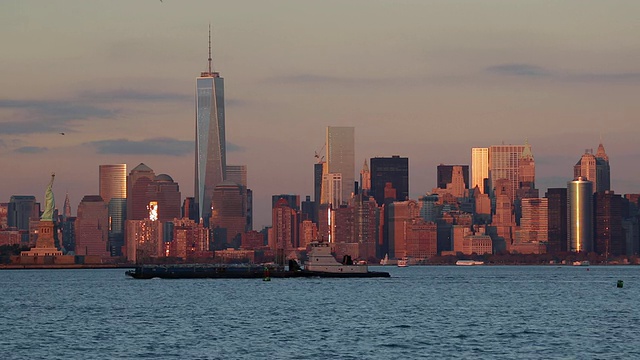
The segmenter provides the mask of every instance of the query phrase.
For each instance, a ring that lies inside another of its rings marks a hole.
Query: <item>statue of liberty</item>
[[[52,189],[53,184],[55,175],[55,173],[51,173],[51,179],[46,190],[45,195],[45,204],[44,211],[41,217],[41,220],[46,221],[53,221],[53,215],[55,207],[55,203],[54,196]]]

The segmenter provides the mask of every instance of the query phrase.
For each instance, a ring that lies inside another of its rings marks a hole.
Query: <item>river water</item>
[[[581,267],[561,266],[416,266],[406,268],[388,267],[372,269],[391,272],[391,278],[353,279],[274,279],[270,282],[254,279],[232,279],[137,280],[126,278],[122,269],[88,270],[0,270],[0,359],[393,359],[445,358],[522,359],[640,359],[640,266]],[[624,281],[624,288],[616,288],[617,279]]]

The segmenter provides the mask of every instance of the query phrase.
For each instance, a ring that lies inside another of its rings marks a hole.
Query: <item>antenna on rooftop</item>
[[[211,46],[211,25],[209,22],[209,39],[208,46],[209,44],[208,53],[208,71],[210,75],[212,72],[212,65]]]

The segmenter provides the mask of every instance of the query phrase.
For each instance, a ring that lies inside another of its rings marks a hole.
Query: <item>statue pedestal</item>
[[[39,256],[61,256],[62,252],[55,247],[53,234],[54,226],[53,221],[45,220],[41,220],[39,225],[38,236],[35,247],[30,249],[29,251],[25,251],[21,252],[21,256],[28,256],[32,257]]]

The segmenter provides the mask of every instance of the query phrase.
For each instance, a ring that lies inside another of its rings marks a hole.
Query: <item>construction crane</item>
[[[318,159],[318,163],[324,163],[324,160],[325,156],[323,153],[321,156],[321,154],[325,148],[326,147],[326,143],[325,143],[320,150],[313,152],[315,153],[314,157]]]

